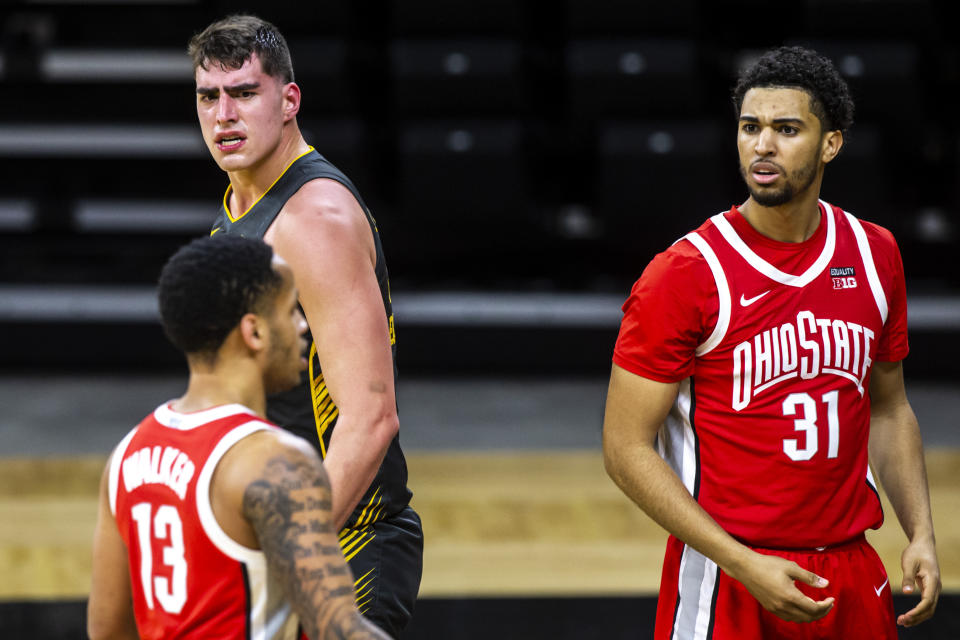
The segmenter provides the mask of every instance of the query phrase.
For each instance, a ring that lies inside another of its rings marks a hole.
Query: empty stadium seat
[[[885,119],[891,123],[922,119],[925,114],[925,101],[921,91],[921,73],[919,49],[916,44],[905,41],[871,41],[803,39],[789,42],[810,47],[831,59],[850,86],[856,105],[856,112],[861,119]]]
[[[350,65],[350,47],[344,39],[292,38],[288,42],[295,72],[295,78],[302,91],[302,100],[301,111],[305,113],[333,112],[341,114],[348,114],[358,108],[359,103],[357,86],[359,79],[359,71]]]
[[[463,115],[496,112],[514,114],[525,107],[525,89],[522,66],[522,48],[518,42],[509,40],[464,39],[423,41],[403,40],[393,43],[390,50],[395,102],[399,110],[404,113],[437,114],[456,112]]]
[[[901,203],[897,202],[895,188],[896,179],[887,162],[890,152],[883,143],[883,137],[878,129],[867,124],[857,124],[849,133],[839,156],[827,166],[821,191],[822,198],[849,211],[860,218],[897,230],[904,217]]]
[[[609,230],[608,240],[612,245],[652,256],[708,217],[741,201],[746,196],[738,186],[734,131],[710,121],[610,121],[601,125],[598,143],[599,153],[596,183],[596,202]]]
[[[685,40],[636,39],[572,40],[566,49],[566,63],[569,109],[576,115],[600,115],[621,114],[639,118],[654,115],[697,114],[701,109],[701,83],[695,42]]]
[[[445,239],[455,242],[447,250],[453,252],[460,246],[475,246],[495,238],[506,245],[510,244],[527,208],[527,174],[523,149],[523,134],[519,121],[451,121],[411,122],[401,127],[399,155],[400,185],[399,192],[403,224],[427,231],[437,240],[432,250],[444,251]]]

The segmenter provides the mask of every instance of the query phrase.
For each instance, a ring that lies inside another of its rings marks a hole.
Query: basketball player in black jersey
[[[316,444],[333,487],[333,518],[340,529],[340,543],[354,575],[358,607],[368,618],[396,637],[409,619],[418,590],[422,566],[422,531],[418,515],[410,508],[406,464],[399,444],[395,381],[395,337],[386,265],[375,221],[352,182],[304,141],[296,120],[301,101],[286,42],[274,25],[252,16],[232,16],[211,24],[189,42],[195,72],[197,111],[204,139],[216,163],[227,173],[230,181],[211,232],[262,238],[292,267],[312,337],[309,367],[298,389],[268,399],[268,418]]]

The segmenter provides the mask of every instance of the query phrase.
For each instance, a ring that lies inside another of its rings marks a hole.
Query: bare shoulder
[[[228,504],[243,507],[252,486],[263,485],[329,487],[329,481],[320,459],[314,448],[302,438],[278,429],[264,429],[242,438],[227,451],[217,465],[213,480],[213,491]]]
[[[319,247],[334,251],[352,248],[373,256],[375,252],[373,239],[365,212],[350,190],[342,184],[332,179],[321,178],[305,183],[286,203],[266,238],[283,255],[309,249],[312,254]]]
[[[306,182],[284,205],[281,217],[298,228],[307,228],[320,227],[333,231],[342,230],[366,229],[368,225],[365,214],[358,201],[347,187],[333,179],[321,178]]]
[[[249,548],[261,548],[262,538],[255,532],[256,524],[254,516],[261,519],[269,512],[262,509],[254,513],[249,510],[251,502],[263,504],[263,496],[272,496],[275,504],[278,497],[297,489],[306,488],[323,493],[329,492],[329,482],[319,457],[313,448],[305,440],[279,429],[270,428],[257,431],[242,438],[229,448],[217,464],[211,482],[211,499],[217,521],[231,539]]]
[[[241,439],[226,452],[219,465],[218,474],[235,482],[238,486],[246,487],[251,480],[261,477],[271,461],[285,460],[293,467],[299,466],[314,467],[316,472],[326,482],[326,476],[320,459],[314,448],[304,439],[280,429],[263,429]]]

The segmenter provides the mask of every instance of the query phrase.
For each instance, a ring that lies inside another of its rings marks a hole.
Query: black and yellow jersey
[[[365,213],[373,235],[376,251],[375,273],[377,277],[389,328],[394,367],[394,382],[397,378],[396,342],[387,268],[379,234],[375,221],[356,188],[346,175],[312,148],[292,162],[274,183],[247,211],[235,216],[229,209],[230,187],[226,192],[211,234],[226,233],[261,239],[286,202],[307,182],[317,179],[333,179],[350,190]],[[269,419],[313,443],[324,458],[339,412],[328,392],[312,335],[308,333],[307,338],[310,348],[308,370],[301,375],[301,384],[292,390],[268,396],[267,413]],[[363,531],[367,526],[396,514],[409,504],[411,493],[407,487],[407,469],[399,438],[395,436],[373,482],[347,522],[347,529]]]

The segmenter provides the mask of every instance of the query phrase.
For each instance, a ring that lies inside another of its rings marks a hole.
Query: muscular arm
[[[214,480],[227,482],[239,472],[248,478],[242,493],[242,514],[254,531],[257,542],[266,555],[270,571],[279,578],[309,637],[324,639],[382,640],[389,637],[361,617],[356,607],[352,576],[341,552],[331,514],[331,490],[322,465],[315,451],[304,441],[291,435],[270,432],[264,433],[227,462],[234,467]]]
[[[278,252],[292,267],[300,293],[300,300],[313,335],[327,388],[340,414],[323,463],[334,489],[333,516],[337,529],[343,525],[373,480],[398,427],[389,329],[375,272],[375,250],[368,222],[358,203],[345,187],[330,180],[315,180],[304,186],[288,203],[267,238]]]
[[[87,613],[87,631],[91,640],[117,640],[124,639],[135,640],[139,637],[134,618],[131,587],[129,577],[127,549],[121,537],[109,505],[108,490],[108,476],[110,465],[109,460],[101,478],[99,494],[98,516],[94,534],[92,573],[92,581]]]
[[[869,447],[870,460],[903,528],[909,542],[901,557],[903,572],[903,593],[911,594],[919,587],[922,600],[916,607],[898,618],[898,624],[911,627],[933,616],[941,588],[923,449],[918,423],[906,396],[901,362],[877,362],[873,367],[870,386],[871,416]]]
[[[827,586],[825,580],[782,558],[758,554],[732,538],[696,503],[677,476],[654,449],[655,436],[677,395],[678,383],[665,384],[635,375],[615,365],[612,372],[607,397],[603,431],[603,447],[605,467],[616,484],[649,516],[673,535],[715,562],[726,573],[743,584],[763,607],[786,620],[809,621],[823,617],[833,607],[833,597],[817,602],[803,595],[794,584],[795,579],[817,587]]]

